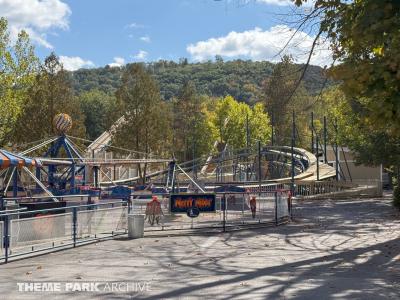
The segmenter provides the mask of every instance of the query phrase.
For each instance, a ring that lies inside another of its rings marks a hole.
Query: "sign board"
[[[215,194],[170,194],[170,209],[172,213],[187,213],[189,208],[196,207],[198,208],[199,212],[215,212]]]
[[[188,209],[187,212],[187,216],[191,218],[195,218],[199,216],[200,212],[200,210],[196,207],[192,207]]]

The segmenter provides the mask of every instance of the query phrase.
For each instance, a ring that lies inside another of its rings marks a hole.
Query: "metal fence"
[[[111,202],[35,210],[22,210],[4,211],[0,213],[0,258],[5,262],[14,257],[28,256],[36,253],[45,251],[49,252],[55,249],[73,247],[79,244],[91,242],[126,233],[128,228],[127,219],[129,213],[140,214],[146,214],[146,205],[152,199],[130,199],[126,201]],[[288,190],[280,190],[257,193],[237,193],[227,192],[216,194],[216,212],[203,212],[196,218],[190,218],[184,213],[171,213],[169,195],[158,195],[161,203],[161,215],[152,217],[146,215],[145,224],[145,231],[191,229],[208,229],[220,231],[226,231],[247,225],[262,224],[268,223],[277,225],[290,219],[291,208]]]
[[[124,201],[113,202],[46,209],[31,211],[6,212],[0,215],[0,231],[1,247],[0,258],[6,262],[12,257],[27,255],[43,251],[50,251],[57,248],[64,247],[74,247],[79,244],[127,233],[127,218],[129,207],[128,202]]]
[[[295,189],[295,193],[296,197],[303,199],[308,198],[317,198],[330,197],[334,198],[336,197],[357,196],[363,195],[367,196],[376,197],[382,196],[382,182],[379,180],[363,180],[341,181],[328,180],[326,181],[304,182],[296,182]]]
[[[215,212],[201,212],[197,218],[190,218],[184,213],[172,213],[170,207],[170,201],[168,197],[160,196],[161,210],[160,215],[156,216],[146,215],[145,222],[145,231],[192,229],[205,229],[228,230],[239,226],[265,223],[278,224],[289,220],[291,207],[288,190],[280,190],[258,193],[245,193],[225,192],[216,194],[216,208]],[[132,212],[135,214],[146,214],[146,205],[152,199],[132,199]],[[250,202],[253,195],[255,198],[253,209]]]

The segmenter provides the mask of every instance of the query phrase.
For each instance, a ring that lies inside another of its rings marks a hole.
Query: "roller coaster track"
[[[222,164],[225,162],[232,162],[240,158],[245,157],[251,160],[257,158],[257,154],[249,148],[247,152],[243,149],[230,155],[227,155],[222,158],[218,156],[218,153],[212,156],[201,157],[194,160],[181,163],[182,173],[191,172],[193,167],[201,169],[203,174],[203,179],[214,177],[216,166],[218,164]],[[317,159],[315,155],[305,149],[299,148],[293,148],[295,164],[296,176],[294,177],[295,181],[309,182],[317,180]],[[264,147],[261,152],[261,156],[272,155],[276,157],[280,157],[281,161],[276,160],[271,162],[278,166],[286,166],[288,169],[291,165],[291,147],[285,146],[277,146],[273,147]],[[319,180],[322,180],[335,177],[336,173],[334,168],[321,162],[319,164]],[[135,177],[107,182],[101,182],[103,185],[118,184],[133,182],[139,180],[139,176]],[[274,183],[289,183],[292,177],[284,177],[267,180],[261,180],[266,184],[273,182]],[[155,178],[167,174],[169,170],[160,170],[146,175],[146,178]],[[209,171],[204,174],[204,170]]]

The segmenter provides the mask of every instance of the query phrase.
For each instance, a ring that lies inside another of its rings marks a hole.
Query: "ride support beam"
[[[296,131],[295,122],[295,113],[293,109],[292,116],[292,130],[291,149],[291,192],[293,196],[295,188],[294,185],[295,185],[294,181],[295,173],[295,160],[294,156],[295,138]]]
[[[17,167],[14,167],[13,178],[13,196],[14,198],[17,197],[18,193],[18,172]]]

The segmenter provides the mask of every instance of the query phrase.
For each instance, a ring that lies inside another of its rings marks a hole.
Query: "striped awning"
[[[12,153],[2,149],[0,149],[0,169],[4,169],[10,167],[22,167],[41,166],[41,164],[40,160],[35,159],[26,157],[22,155]]]

